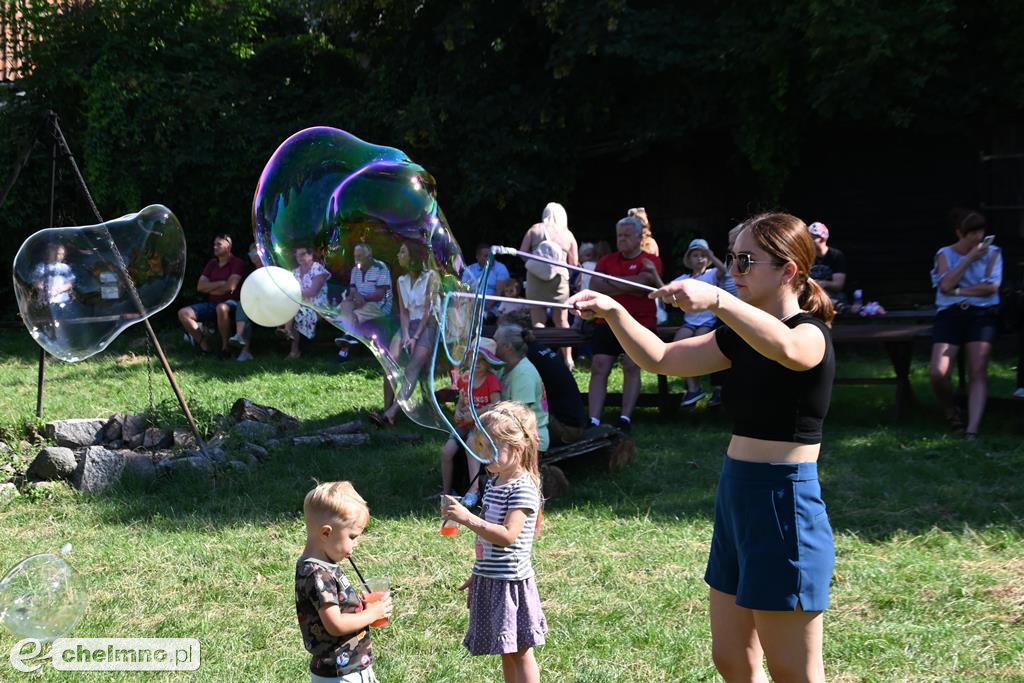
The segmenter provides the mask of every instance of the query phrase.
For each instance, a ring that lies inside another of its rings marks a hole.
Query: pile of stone
[[[328,447],[350,446],[366,443],[370,439],[359,420],[304,433],[298,420],[278,410],[240,398],[233,406],[229,414],[219,421],[220,426],[202,449],[189,429],[180,427],[169,430],[150,425],[143,416],[116,414],[106,419],[75,419],[55,421],[46,425],[42,436],[47,445],[40,449],[24,474],[11,477],[2,487],[0,497],[16,495],[16,485],[35,486],[43,482],[68,482],[78,490],[90,493],[102,492],[117,483],[126,475],[144,481],[149,481],[183,471],[212,476],[257,466],[283,447],[316,445]]]

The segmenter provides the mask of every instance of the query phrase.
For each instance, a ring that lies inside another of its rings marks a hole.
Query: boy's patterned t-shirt
[[[319,616],[319,609],[324,606],[337,603],[343,613],[357,613],[363,610],[363,603],[356,591],[337,565],[311,558],[299,558],[296,567],[296,584],[295,595],[297,618],[305,647],[312,655],[310,670],[313,674],[325,677],[338,677],[368,668],[372,663],[371,640],[369,627],[347,636],[334,636],[327,632]]]

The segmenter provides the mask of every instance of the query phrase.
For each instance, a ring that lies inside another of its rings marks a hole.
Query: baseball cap
[[[808,230],[811,235],[815,237],[819,237],[827,241],[829,237],[829,231],[825,224],[818,222],[813,222],[808,226]]]

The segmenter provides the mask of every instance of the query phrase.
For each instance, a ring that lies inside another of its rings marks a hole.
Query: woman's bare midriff
[[[805,444],[793,442],[775,441],[759,439],[744,436],[732,435],[727,451],[730,458],[743,461],[762,463],[787,463],[816,462],[820,449],[820,444]]]

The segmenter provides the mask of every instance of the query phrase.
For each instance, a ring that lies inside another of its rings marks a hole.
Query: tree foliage
[[[21,48],[30,70],[16,83],[0,121],[5,141],[0,160],[8,169],[45,109],[57,111],[101,209],[109,218],[159,201],[173,208],[202,252],[211,233],[227,230],[240,235],[248,228],[249,204],[260,170],[280,140],[305,126],[323,124],[344,128],[371,142],[399,147],[438,176],[441,202],[455,225],[488,224],[498,239],[516,235],[547,200],[579,193],[579,172],[602,164],[612,173],[631,173],[630,162],[713,136],[732,142],[722,153],[755,172],[764,199],[778,198],[794,165],[801,160],[807,130],[917,129],[943,136],[982,136],[994,122],[1015,120],[1024,101],[1024,5],[1012,0],[973,2],[950,0],[762,0],[673,2],[614,0],[349,0],[97,0],[55,5],[18,1],[34,37]],[[48,198],[48,166],[39,152],[0,216],[5,233],[21,238],[43,224]],[[685,162],[666,153],[656,174]]]

